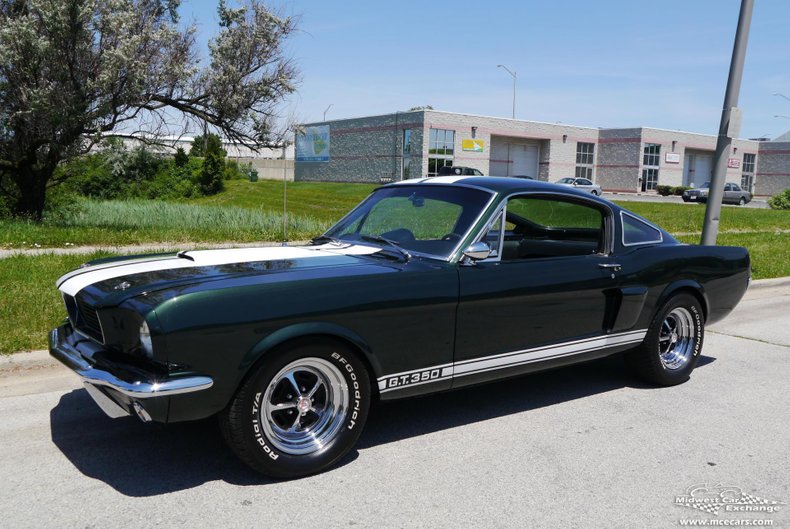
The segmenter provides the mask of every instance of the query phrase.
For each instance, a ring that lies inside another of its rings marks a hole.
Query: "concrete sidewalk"
[[[18,255],[44,255],[48,254],[63,255],[73,255],[90,254],[102,251],[122,255],[127,255],[153,253],[166,253],[184,250],[220,249],[281,246],[282,242],[262,241],[245,243],[220,243],[168,242],[153,244],[131,245],[100,245],[40,248],[36,247],[20,248],[8,248],[0,249],[0,259],[6,258]],[[297,246],[306,245],[310,241],[288,241],[288,246]]]

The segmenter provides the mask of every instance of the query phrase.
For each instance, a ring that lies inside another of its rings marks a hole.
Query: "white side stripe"
[[[620,345],[635,344],[641,342],[647,334],[647,329],[597,337],[505,353],[472,360],[434,366],[384,376],[377,380],[379,389],[382,393],[419,385],[501,369],[599,350]]]

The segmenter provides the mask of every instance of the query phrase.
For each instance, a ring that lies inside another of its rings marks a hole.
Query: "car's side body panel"
[[[192,403],[181,408],[175,400],[170,412],[172,419],[177,420],[196,409],[218,411],[224,407],[251,366],[287,339],[313,335],[333,336],[359,346],[376,377],[426,366],[442,365],[452,361],[458,285],[455,266],[415,260],[405,264],[368,263],[346,268],[312,272],[309,276],[289,274],[271,274],[265,278],[250,279],[237,284],[215,285],[209,290],[189,289],[159,306],[156,312],[166,338],[167,358],[178,362],[184,351],[189,351],[189,365],[191,370],[218,374],[211,390],[204,392],[206,400],[198,405]]]

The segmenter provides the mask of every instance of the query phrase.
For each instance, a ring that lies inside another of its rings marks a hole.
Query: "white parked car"
[[[603,193],[601,187],[595,184],[588,179],[584,178],[565,177],[555,183],[559,184],[572,186],[580,190],[589,192],[594,195],[599,196]]]

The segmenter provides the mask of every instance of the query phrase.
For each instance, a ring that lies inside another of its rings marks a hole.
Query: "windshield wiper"
[[[347,244],[342,241],[334,237],[325,235],[320,236],[316,237],[311,240],[311,244],[316,245],[328,242],[338,245],[342,245]]]
[[[365,234],[361,234],[360,237],[361,239],[374,242],[380,242],[386,244],[391,247],[398,251],[404,258],[406,263],[413,257],[406,249],[402,248],[398,242],[387,238],[382,237],[379,235]]]

